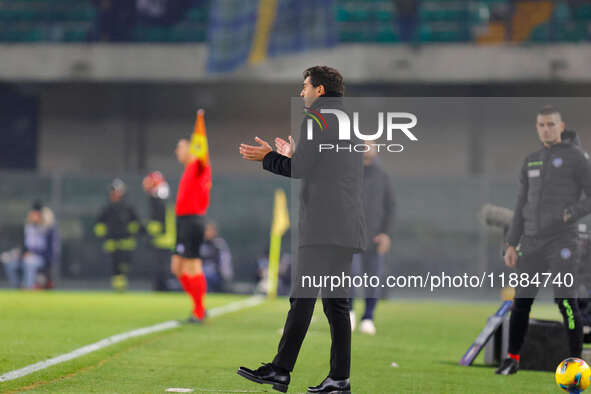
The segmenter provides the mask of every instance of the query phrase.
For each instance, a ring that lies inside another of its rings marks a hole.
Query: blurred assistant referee
[[[199,252],[204,239],[205,225],[204,216],[209,205],[211,182],[211,170],[209,164],[199,160],[191,151],[190,140],[182,139],[178,143],[175,153],[179,162],[185,166],[183,174],[178,187],[176,207],[176,214],[177,238],[175,251],[171,260],[171,271],[179,280],[184,290],[192,299],[194,307],[187,323],[201,323],[205,317],[205,309],[203,300],[207,287]]]
[[[591,168],[588,154],[583,151],[577,135],[571,131],[566,131],[560,113],[554,108],[549,106],[543,108],[537,115],[536,125],[538,136],[543,145],[541,149],[527,156],[521,169],[518,199],[513,219],[506,241],[505,264],[532,279],[536,274],[549,273],[554,276],[575,275],[576,267],[576,221],[591,212]],[[509,355],[497,370],[497,374],[507,375],[516,373],[519,369],[520,351],[527,331],[530,311],[540,287],[533,285],[526,287],[517,287],[510,321],[509,344]],[[568,338],[570,357],[581,357],[583,334],[580,313],[576,298],[575,287],[559,286],[553,286],[555,300],[563,317]],[[586,198],[581,199],[584,190]]]
[[[362,251],[366,244],[366,226],[362,202],[363,164],[362,154],[353,152],[319,152],[319,143],[338,143],[338,124],[335,116],[327,116],[324,122],[307,122],[305,117],[301,124],[299,140],[296,148],[291,136],[288,142],[279,138],[275,140],[277,152],[273,151],[269,144],[257,137],[258,146],[240,145],[241,156],[248,160],[261,161],[264,169],[278,175],[301,179],[301,183],[298,236],[299,242],[294,268],[295,276],[292,286],[290,308],[276,355],[272,362],[254,370],[240,366],[238,374],[254,382],[269,384],[278,391],[286,392],[290,381],[290,373],[293,369],[311,320],[318,292],[305,292],[298,287],[299,279],[305,273],[315,272],[320,265],[328,272],[350,272],[353,254]],[[330,356],[330,371],[327,378],[317,386],[309,387],[307,392],[318,393],[350,393],[349,377],[350,373],[351,331],[348,300],[345,291],[331,294],[322,289],[322,300],[325,314],[329,322],[332,342]],[[344,91],[343,78],[337,70],[324,66],[317,66],[306,69],[301,94],[307,114],[314,117],[325,109],[344,111],[343,95]],[[307,125],[313,128],[313,135],[316,140],[307,138]]]

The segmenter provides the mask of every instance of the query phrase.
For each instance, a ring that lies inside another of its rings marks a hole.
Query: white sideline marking
[[[16,379],[32,373],[49,367],[87,354],[101,349],[116,343],[124,341],[131,338],[140,336],[177,327],[183,324],[174,320],[169,321],[145,327],[114,335],[99,341],[53,358],[32,364],[17,370],[8,372],[0,376],[0,382],[3,382]],[[263,302],[264,298],[261,296],[254,296],[246,299],[208,310],[207,317],[214,317],[219,316],[257,305]]]

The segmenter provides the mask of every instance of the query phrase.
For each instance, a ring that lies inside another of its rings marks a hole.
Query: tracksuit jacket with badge
[[[562,134],[562,142],[549,147],[545,147],[527,156],[520,173],[520,185],[517,204],[515,210],[512,223],[506,239],[509,245],[516,246],[519,242],[522,235],[534,237],[548,236],[574,230],[577,220],[591,213],[591,167],[588,154],[583,151],[580,141],[575,132],[565,130]],[[566,209],[572,216],[566,224],[563,220],[563,214]],[[586,198],[580,199],[584,190]]]

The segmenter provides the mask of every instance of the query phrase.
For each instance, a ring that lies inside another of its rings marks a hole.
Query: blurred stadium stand
[[[411,82],[466,83],[554,81],[590,82],[588,59],[591,48],[591,0],[242,0],[180,0],[174,1],[146,0],[0,0],[0,47],[3,57],[0,67],[0,80],[43,82],[95,81],[100,82],[200,82],[206,80],[225,80],[231,71],[233,80],[257,79],[272,82],[294,82],[303,68],[319,62],[338,65],[350,82]],[[267,40],[265,53],[261,55],[259,39]],[[175,5],[169,10],[161,10],[153,4]],[[139,12],[141,2],[153,5]]]
[[[508,41],[521,42],[527,41],[536,42],[568,42],[587,41],[591,39],[591,2],[586,1],[548,0],[419,0],[416,43],[447,42],[470,42],[487,43]],[[1,0],[0,5],[0,42],[85,42],[105,39],[101,34],[93,34],[98,16],[97,5],[102,3],[85,0]],[[396,23],[398,16],[395,0],[336,0],[333,10],[340,42],[347,43],[371,42],[388,43],[400,43],[400,34]],[[206,41],[210,6],[210,1],[191,0],[176,23],[162,24],[134,18],[129,37],[124,41],[137,42],[162,42],[177,43]],[[245,1],[241,4],[250,3],[257,4],[251,1]]]

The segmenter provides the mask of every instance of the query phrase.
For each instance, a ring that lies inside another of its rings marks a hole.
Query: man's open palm
[[[281,138],[277,137],[275,140],[275,144],[277,152],[282,155],[291,158],[294,152],[295,148],[295,143],[291,136],[288,137],[289,141],[289,142]]]
[[[258,161],[262,161],[267,154],[273,150],[269,143],[263,140],[258,137],[255,137],[255,141],[260,145],[258,146],[249,145],[245,144],[241,144],[239,150],[242,157],[247,160]]]

